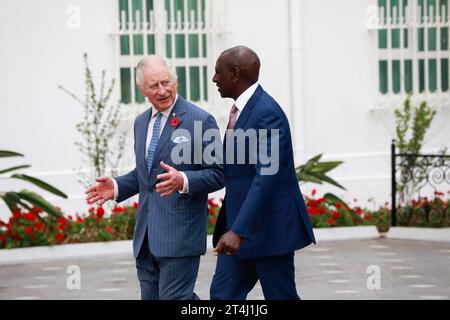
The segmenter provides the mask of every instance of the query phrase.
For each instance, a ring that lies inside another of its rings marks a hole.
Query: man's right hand
[[[88,204],[92,204],[96,202],[100,206],[104,204],[105,202],[114,198],[114,184],[112,178],[103,176],[96,179],[97,183],[91,186],[86,189],[85,194],[87,194],[86,199]]]

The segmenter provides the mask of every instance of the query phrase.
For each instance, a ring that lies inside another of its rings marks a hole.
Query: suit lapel
[[[247,122],[258,100],[263,92],[261,85],[258,86],[254,93],[246,104],[235,125],[234,129],[243,128]],[[229,176],[235,167],[234,165],[227,165],[225,161],[225,177]],[[226,155],[226,134],[223,145],[224,151],[224,155]],[[232,142],[234,145],[235,150],[238,150],[235,138]],[[226,159],[226,156],[223,158]]]
[[[154,154],[152,168],[160,166],[159,165],[156,160],[164,147],[167,143],[172,135],[173,132],[183,120],[183,115],[185,112],[183,105],[185,100],[180,96],[178,96],[177,100],[170,114],[169,115],[162,132],[158,141],[157,147]],[[179,121],[177,125],[172,126],[172,120],[176,117],[178,117]]]
[[[261,95],[263,91],[262,87],[259,84],[258,86],[254,93],[246,104],[236,123],[234,128],[236,129],[244,127],[256,103]]]
[[[137,137],[138,141],[137,142],[137,146],[136,146],[139,153],[138,156],[139,160],[139,165],[144,167],[142,167],[142,168],[145,173],[147,173],[146,166],[145,157],[147,152],[146,147],[146,141],[148,133],[148,128],[150,119],[151,119],[152,110],[150,107],[145,113],[142,123],[138,128]]]

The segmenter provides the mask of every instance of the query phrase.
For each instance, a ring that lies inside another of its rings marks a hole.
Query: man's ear
[[[233,65],[232,74],[232,79],[234,82],[238,82],[240,78],[240,67],[236,65],[234,67]]]

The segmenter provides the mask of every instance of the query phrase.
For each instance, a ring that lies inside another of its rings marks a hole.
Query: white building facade
[[[307,184],[301,188],[306,195],[315,187],[320,193],[331,191],[350,201],[356,198],[363,205],[373,196],[379,206],[390,199],[390,142],[395,136],[394,108],[399,107],[409,91],[414,92],[413,101],[427,100],[438,113],[427,135],[424,152],[433,152],[450,145],[449,30],[447,0],[94,0],[0,0],[1,49],[0,54],[0,149],[17,151],[25,154],[25,158],[2,158],[0,169],[19,164],[32,164],[25,172],[51,183],[69,195],[69,200],[56,198],[44,192],[38,191],[68,214],[87,212],[82,186],[78,181],[75,169],[81,167],[81,155],[74,143],[82,139],[74,126],[82,120],[83,108],[57,87],[62,85],[80,97],[84,95],[83,53],[87,53],[94,78],[99,84],[101,70],[105,70],[107,77],[117,79],[111,102],[121,101],[121,126],[130,130],[130,140],[126,147],[124,170],[133,168],[132,122],[146,107],[133,82],[135,65],[142,55],[157,53],[167,56],[176,66],[180,84],[179,93],[211,112],[224,130],[232,101],[221,99],[212,81],[215,62],[221,51],[235,45],[247,45],[257,52],[261,60],[260,84],[282,105],[290,121],[297,166],[321,152],[324,160],[341,160],[345,162],[329,175],[346,187],[347,192],[332,187]],[[0,180],[0,190],[36,189],[29,185],[2,176]],[[3,202],[0,206],[0,219],[6,219],[10,214]]]

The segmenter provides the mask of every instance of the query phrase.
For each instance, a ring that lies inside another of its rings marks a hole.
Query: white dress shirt
[[[153,127],[157,117],[156,109],[152,107],[153,111],[150,120],[148,124],[147,134],[145,148],[145,159],[147,159],[148,154],[147,150],[151,141],[153,131]],[[163,129],[167,121],[178,98],[178,94],[177,94],[173,105],[169,108],[161,112],[162,114],[161,119],[161,123],[160,127],[161,129],[159,134],[161,135]],[[180,171],[183,177],[183,188],[178,193],[189,193],[189,188],[187,176],[185,173]],[[117,183],[115,179],[113,179],[114,187],[114,200],[116,200],[118,196],[118,187]]]
[[[236,100],[234,104],[237,108],[238,109],[236,118],[236,122],[239,117],[245,106],[256,90],[259,84],[260,83],[256,82],[244,91]]]

